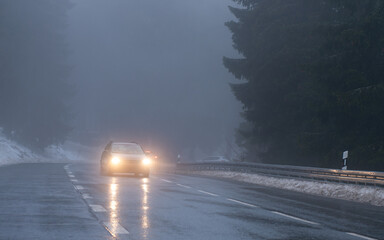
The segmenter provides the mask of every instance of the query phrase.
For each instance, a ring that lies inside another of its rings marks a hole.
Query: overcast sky
[[[74,6],[69,14],[69,36],[70,62],[73,67],[71,81],[76,85],[75,114],[75,134],[90,135],[107,139],[124,139],[137,141],[148,147],[162,151],[180,151],[190,148],[200,147],[209,154],[227,138],[231,137],[239,121],[240,104],[234,97],[229,86],[229,82],[235,82],[234,78],[222,65],[222,56],[237,56],[232,47],[231,34],[223,23],[234,18],[228,9],[228,5],[234,5],[232,1],[226,0],[82,0],[73,0]]]

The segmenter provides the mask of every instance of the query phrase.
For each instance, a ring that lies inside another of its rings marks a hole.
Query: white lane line
[[[75,178],[75,176],[71,174],[67,175],[71,178]]]
[[[191,187],[185,185],[179,184],[177,184],[178,186],[190,189]]]
[[[74,187],[78,190],[82,190],[85,188],[83,186],[79,185],[74,185]]]
[[[279,215],[289,218],[299,221],[310,224],[315,225],[319,225],[319,223],[314,222],[303,219],[289,215],[279,212],[273,211],[270,212],[277,214],[278,215]]]
[[[357,237],[362,239],[371,240],[377,240],[377,239],[369,237],[354,233],[348,232],[346,232],[346,234]]]
[[[123,227],[118,223],[116,222],[103,222],[104,225],[107,229],[112,235],[129,234],[129,232]]]
[[[201,190],[196,190],[199,192],[209,195],[217,197],[219,195],[215,194]]]
[[[92,199],[92,198],[89,194],[83,193],[85,194],[82,194],[83,199]]]
[[[172,183],[172,181],[164,179],[160,179],[165,182]]]
[[[78,182],[78,180],[73,178],[70,180],[73,182]]]
[[[107,211],[103,206],[99,205],[89,205],[92,209],[92,211],[97,212],[107,212]]]
[[[258,207],[258,206],[251,204],[236,200],[235,199],[227,198],[227,200],[237,203],[247,206],[252,207]]]

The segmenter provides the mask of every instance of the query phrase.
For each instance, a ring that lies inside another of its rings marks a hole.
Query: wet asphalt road
[[[22,164],[10,166],[0,167],[0,239],[150,239],[156,240],[189,239],[315,239],[384,239],[384,208],[367,205],[313,196],[260,186],[217,179],[169,174],[153,174],[148,178],[141,178],[128,175],[108,176],[99,176],[98,165],[84,164]]]

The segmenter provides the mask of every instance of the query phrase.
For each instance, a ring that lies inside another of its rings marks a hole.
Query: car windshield
[[[143,151],[140,146],[139,146],[135,144],[119,143],[117,144],[112,144],[112,148],[111,151],[117,153],[138,154],[143,154]]]

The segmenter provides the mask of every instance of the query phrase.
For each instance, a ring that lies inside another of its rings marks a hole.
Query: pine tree
[[[249,124],[239,130],[243,145],[247,147],[252,160],[257,157],[264,162],[296,164],[329,167],[339,167],[341,152],[349,149],[351,158],[350,168],[377,170],[384,169],[384,19],[384,0],[327,0],[323,1],[295,0],[235,0],[245,8],[230,8],[238,20],[226,23],[233,34],[234,47],[245,57],[241,59],[224,58],[224,64],[242,83],[232,85],[232,89],[236,97],[244,104],[244,117]]]
[[[329,151],[325,156],[325,161],[331,161],[339,156],[343,150],[349,150],[351,154],[350,166],[356,169],[370,169],[375,170],[384,169],[384,47],[384,0],[341,0],[333,7],[337,13],[336,21],[325,28],[323,34],[327,36],[326,41],[321,50],[322,54],[313,72],[319,85],[324,91],[324,102],[318,116],[324,127],[324,136],[322,140],[328,142],[326,149],[320,149],[324,152]]]
[[[298,162],[299,143],[300,137],[298,133],[307,131],[307,117],[312,111],[311,106],[316,100],[316,93],[306,66],[315,60],[318,54],[317,50],[323,39],[316,30],[330,14],[328,4],[314,0],[243,0],[237,1],[246,8],[229,8],[236,17],[238,22],[231,21],[226,24],[233,33],[233,46],[245,57],[241,59],[234,59],[224,58],[224,64],[235,77],[243,81],[243,83],[232,84],[232,89],[237,99],[243,103],[244,109],[244,118],[252,124],[252,130],[242,134],[248,143],[248,150],[251,155],[250,160],[257,158],[265,162],[279,162],[284,157],[285,163]]]

